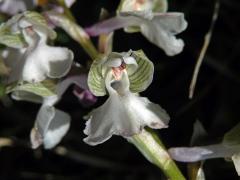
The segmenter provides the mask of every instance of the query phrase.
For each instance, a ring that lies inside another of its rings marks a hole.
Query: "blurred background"
[[[115,34],[114,39],[113,50],[119,52],[123,51],[143,49],[145,53],[155,64],[154,81],[142,95],[147,97],[152,101],[161,105],[170,114],[171,120],[169,128],[157,132],[167,148],[181,146],[189,146],[193,131],[193,124],[197,119],[202,123],[208,134],[206,138],[200,143],[194,145],[200,145],[220,142],[224,133],[231,129],[239,121],[240,95],[240,38],[239,34],[240,22],[240,0],[222,0],[218,19],[215,26],[210,44],[200,71],[194,96],[190,101],[188,97],[188,91],[195,64],[201,50],[205,35],[210,27],[215,1],[205,0],[170,0],[169,5],[169,11],[175,11],[184,12],[188,25],[188,29],[179,35],[185,42],[184,51],[179,55],[172,57],[166,56],[162,50],[150,43],[140,33],[128,34],[119,29]],[[30,149],[29,134],[40,106],[32,103],[12,101],[12,105],[7,107],[0,103],[0,138],[10,138],[14,144],[4,147],[0,147],[0,180],[63,180],[114,180],[161,180],[164,176],[159,169],[150,163],[138,152],[136,148],[121,137],[115,136],[103,144],[93,147],[86,144],[81,140],[86,136],[82,133],[85,126],[83,118],[92,108],[97,107],[105,101],[106,97],[101,97],[93,107],[83,107],[72,93],[72,88],[70,88],[56,107],[69,113],[72,118],[70,130],[59,145],[51,150],[45,150],[41,148],[34,150]],[[101,8],[106,8],[113,17],[120,1],[100,0],[82,0],[75,3],[71,9],[81,26],[86,27],[91,25],[98,21]],[[203,166],[207,180],[235,180],[239,179],[232,163],[221,159],[207,160]],[[75,54],[75,61],[85,66],[89,58],[78,44],[72,40],[62,31],[58,29],[59,35],[58,44],[63,44],[73,50]],[[187,176],[187,165],[183,163],[177,163],[184,174]],[[96,44],[97,39],[93,39]]]

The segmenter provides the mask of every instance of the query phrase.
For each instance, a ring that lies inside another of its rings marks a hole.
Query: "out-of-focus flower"
[[[21,101],[27,101],[37,103],[41,103],[42,105],[37,115],[33,129],[32,129],[30,137],[31,139],[32,148],[36,148],[43,144],[45,149],[49,149],[53,147],[59,143],[68,130],[70,125],[70,116],[66,113],[57,109],[53,106],[58,102],[65,91],[59,89],[60,85],[56,86],[54,82],[50,81],[44,81],[44,82],[32,84],[28,83],[24,84],[20,84],[15,87],[11,90],[12,94],[11,95],[13,99]]]
[[[96,97],[91,94],[88,89],[87,82],[87,76],[83,74],[84,75],[79,75],[71,76],[61,81],[56,85],[51,81],[45,81],[40,83],[30,84],[21,84],[11,90],[13,99],[18,100],[22,100],[37,103],[43,103],[37,115],[34,127],[31,132],[31,140],[32,148],[36,148],[43,144],[45,149],[49,149],[53,147],[59,143],[68,130],[70,125],[70,116],[66,113],[55,108],[54,105],[58,102],[69,87],[73,84],[87,94],[83,94],[81,98],[79,98],[80,102],[83,106],[88,106],[94,104],[96,101]],[[76,95],[79,96],[79,94]]]
[[[1,26],[2,33],[5,39],[0,39],[7,45],[17,44],[18,49],[8,48],[2,53],[5,62],[10,71],[6,84],[7,84],[7,93],[12,93],[12,97],[17,100],[23,100],[38,103],[43,103],[37,115],[34,128],[31,133],[32,148],[36,148],[42,144],[47,149],[54,147],[62,138],[66,133],[69,128],[70,122],[70,116],[64,112],[61,111],[54,108],[54,106],[60,99],[67,87],[63,90],[60,88],[64,88],[58,84],[56,88],[56,82],[48,78],[60,78],[67,74],[71,67],[73,59],[73,53],[69,49],[61,47],[55,47],[47,45],[48,39],[54,39],[56,35],[55,31],[48,27],[44,18],[39,13],[26,11],[13,17]],[[15,35],[22,36],[24,41],[15,41]],[[9,38],[9,34],[14,37]],[[27,46],[23,46],[25,42]]]
[[[36,4],[36,0],[1,0],[0,3],[0,12],[5,13],[10,15],[14,15],[21,12],[25,12],[24,11],[33,9],[33,8]]]
[[[67,132],[70,126],[70,116],[66,113],[57,109],[55,109],[54,105],[59,99],[60,98],[56,95],[52,96],[50,96],[43,99],[43,103],[37,115],[37,116],[34,127],[31,132],[30,136],[31,140],[32,148],[36,148],[43,144],[45,149],[49,149],[52,148],[58,144]]]
[[[131,11],[129,12],[120,12],[117,16],[101,22],[94,25],[88,28],[86,28],[86,32],[91,36],[97,36],[101,34],[105,34],[121,28],[127,28],[131,27],[131,30],[134,26],[134,31],[132,29],[131,32],[136,32],[139,31],[151,42],[164,50],[167,55],[172,56],[177,54],[182,51],[184,46],[184,42],[180,39],[176,39],[175,35],[180,33],[185,30],[187,26],[187,22],[185,21],[183,13],[154,13],[151,11]]]
[[[153,72],[153,65],[141,51],[133,52],[131,51],[127,53],[112,53],[108,56],[100,60],[96,60],[93,64],[90,70],[88,82],[89,83],[89,87],[93,94],[100,96],[108,93],[109,97],[105,103],[100,107],[92,111],[89,116],[84,133],[89,136],[83,140],[90,145],[96,145],[104,142],[109,139],[113,135],[120,135],[127,138],[132,136],[141,132],[144,127],[147,126],[156,129],[166,128],[169,120],[168,114],[158,105],[150,102],[147,98],[139,97],[136,93],[144,90],[148,87],[152,80]]]
[[[223,144],[213,144],[215,145],[202,146],[198,146],[187,148],[189,147],[170,148],[169,151],[171,155],[172,158],[178,161],[185,162],[194,162],[208,159],[215,158],[231,157],[236,153],[240,151],[240,147],[230,147],[226,146]]]
[[[227,133],[226,133],[222,142],[218,144],[209,145],[205,146],[197,146],[189,148],[187,147],[183,147],[171,148],[170,147],[169,152],[172,158],[178,161],[185,162],[193,162],[210,159],[215,158],[231,158],[239,175],[240,175],[240,143],[239,139],[240,135],[240,122],[239,124]]]
[[[9,76],[8,82],[21,81],[25,81],[34,83],[42,81],[46,79],[47,77],[52,78],[59,78],[64,76],[67,74],[71,67],[73,59],[73,53],[69,49],[61,47],[55,47],[47,45],[48,38],[53,39],[56,37],[56,33],[52,29],[48,28],[45,20],[40,14],[33,12],[25,12],[25,13],[17,15],[10,19],[4,26],[10,27],[12,31],[22,33],[25,40],[28,46],[19,50],[11,50],[10,56],[5,57],[5,61],[6,65],[12,70]],[[18,59],[11,60],[14,55]]]
[[[23,12],[27,10],[32,10],[34,7],[39,6],[43,6],[50,5],[48,6],[54,5],[53,2],[54,1],[42,0],[1,0],[0,3],[0,12],[5,13],[9,15],[15,15],[15,14]],[[77,1],[75,0],[64,0],[66,6],[69,8]],[[58,7],[61,7],[56,4],[55,3],[54,9]]]

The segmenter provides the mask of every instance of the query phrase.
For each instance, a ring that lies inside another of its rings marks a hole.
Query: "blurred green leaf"
[[[14,91],[24,91],[32,93],[39,96],[44,97],[56,95],[56,84],[51,80],[46,80],[39,83],[21,83],[23,84],[14,83],[8,86],[7,87],[7,93],[10,93]]]

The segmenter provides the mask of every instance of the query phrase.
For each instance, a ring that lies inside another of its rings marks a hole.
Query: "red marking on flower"
[[[121,78],[122,72],[125,68],[126,70],[126,65],[123,61],[122,64],[118,67],[112,67],[112,69],[113,75],[116,80],[120,80]]]
[[[143,5],[145,2],[145,0],[137,0],[135,4],[134,5],[134,10],[139,10],[142,4]]]
[[[28,26],[30,27],[26,27],[26,32],[31,36],[33,36],[35,33],[32,26]]]

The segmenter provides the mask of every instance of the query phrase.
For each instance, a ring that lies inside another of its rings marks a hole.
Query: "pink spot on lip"
[[[34,31],[32,26],[28,26],[30,27],[26,27],[26,31],[29,35],[33,36],[35,32]]]
[[[134,10],[139,10],[141,5],[143,5],[145,2],[145,0],[137,0],[135,4],[134,5]]]
[[[126,70],[126,65],[123,61],[122,64],[118,67],[112,67],[112,69],[113,75],[116,80],[120,80],[121,78],[122,72],[125,68]]]

